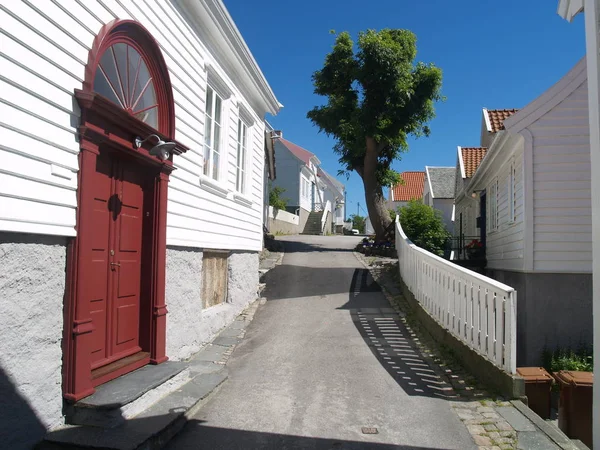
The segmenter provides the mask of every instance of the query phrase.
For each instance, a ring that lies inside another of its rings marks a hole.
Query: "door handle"
[[[114,270],[115,265],[116,266],[120,267],[121,265],[122,264],[118,263],[111,262],[110,265],[112,270]]]

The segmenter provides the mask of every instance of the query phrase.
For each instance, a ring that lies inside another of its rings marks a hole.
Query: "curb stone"
[[[380,287],[385,296],[405,323],[421,355],[435,372],[450,384],[454,400],[450,400],[450,405],[471,435],[479,450],[539,449],[544,450],[577,450],[583,448],[579,442],[572,441],[557,428],[543,420],[519,400],[510,402],[500,397],[491,395],[456,362],[437,345],[425,330],[420,329],[419,324],[410,318],[410,307],[402,295],[397,285],[397,261],[390,261],[370,256],[369,260],[362,254],[354,252],[355,257],[363,264]]]

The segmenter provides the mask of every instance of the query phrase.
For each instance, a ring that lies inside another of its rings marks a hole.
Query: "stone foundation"
[[[201,249],[167,246],[166,294],[166,301],[168,310],[167,321],[167,355],[172,360],[182,360],[188,358],[213,339],[219,331],[233,321],[238,314],[251,302],[257,298],[259,256],[257,252],[230,252],[228,259],[228,285],[227,302],[203,309],[202,304],[202,265],[203,253]]]
[[[11,449],[29,448],[43,437],[47,429],[63,424],[62,403],[62,359],[63,305],[67,248],[67,238],[60,237],[0,232],[0,308],[3,313],[3,320],[0,329],[1,350],[0,355],[0,395],[6,407],[0,409],[0,435],[7,439],[2,444]],[[19,439],[13,442],[11,438]]]
[[[593,337],[592,306],[592,274],[534,273],[513,272],[502,270],[487,269],[487,276],[517,289],[517,366],[540,366],[544,349],[569,348],[575,350],[582,346],[591,346]]]

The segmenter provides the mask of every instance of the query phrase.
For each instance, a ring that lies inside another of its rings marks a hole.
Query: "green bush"
[[[556,372],[562,370],[569,370],[578,371],[593,372],[593,351],[583,348],[576,351],[569,349],[560,349],[553,351],[545,350],[543,354],[543,364],[545,369],[550,372]]]
[[[420,202],[422,201],[413,200],[399,210],[401,226],[409,239],[416,245],[439,256],[443,256],[451,235],[446,229],[443,222],[441,213],[433,208]]]
[[[285,210],[287,206],[288,198],[282,198],[281,195],[285,190],[284,188],[276,186],[269,185],[269,205],[278,210]]]

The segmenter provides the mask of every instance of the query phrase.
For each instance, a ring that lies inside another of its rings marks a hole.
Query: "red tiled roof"
[[[279,140],[286,148],[307,165],[309,164],[310,158],[315,156],[314,154],[307,150],[285,139],[281,138]]]
[[[479,147],[473,148],[465,147],[461,147],[461,154],[465,171],[466,178],[471,178],[479,166],[486,154],[488,148]]]
[[[487,110],[489,120],[492,128],[491,132],[494,133],[505,129],[504,126],[503,121],[518,111],[518,109],[500,109],[498,110]]]
[[[425,174],[425,172],[412,171],[408,171],[400,174],[403,184],[402,182],[392,187],[391,191],[392,197],[390,200],[395,201],[401,201],[403,202],[415,199],[420,199],[423,197]]]

